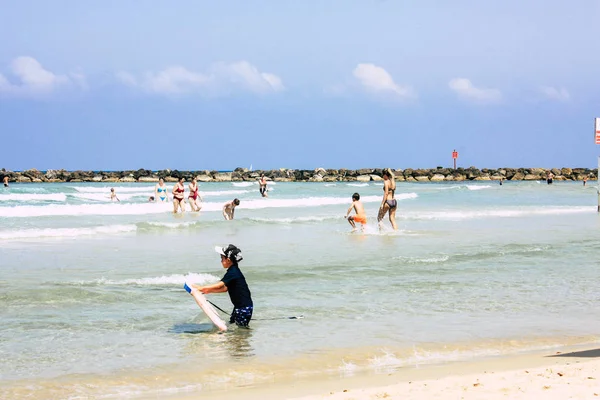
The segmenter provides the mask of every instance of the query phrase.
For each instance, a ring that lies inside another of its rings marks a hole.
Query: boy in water
[[[348,209],[345,217],[353,228],[352,232],[356,231],[356,222],[361,223],[361,230],[364,230],[364,226],[367,222],[366,215],[363,205],[360,201],[360,197],[359,193],[354,193],[352,196],[352,203]],[[356,214],[352,216],[348,216],[353,208]]]
[[[240,204],[240,200],[236,198],[232,201],[227,203],[223,206],[223,215],[226,221],[227,220],[232,220],[234,217],[235,207],[239,205]]]
[[[116,201],[120,202],[119,198],[116,195],[114,188],[111,188],[110,191],[111,192],[110,195],[110,200],[112,201],[116,200]]]
[[[228,292],[230,299],[234,306],[230,319],[230,323],[235,323],[239,326],[248,328],[253,312],[253,303],[250,291],[244,276],[238,266],[238,262],[242,260],[241,250],[234,245],[230,244],[227,248],[215,247],[215,251],[221,256],[221,261],[222,265],[227,271],[221,280],[217,283],[206,286],[192,285],[204,294]]]

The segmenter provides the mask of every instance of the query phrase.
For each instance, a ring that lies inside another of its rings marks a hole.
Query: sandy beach
[[[385,375],[348,377],[335,380],[283,383],[267,388],[242,388],[224,393],[212,393],[208,396],[188,395],[179,399],[208,398],[222,400],[230,400],[243,396],[247,399],[273,400],[278,399],[307,400],[365,400],[388,399],[528,399],[591,399],[600,398],[600,347],[581,350],[551,351],[546,353],[511,356],[472,362],[441,365],[410,369],[404,369]]]

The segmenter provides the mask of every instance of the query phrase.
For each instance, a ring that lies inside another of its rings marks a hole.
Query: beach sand
[[[592,348],[562,351],[555,350],[540,354],[519,355],[475,361],[397,370],[388,374],[339,378],[319,381],[311,380],[299,380],[294,382],[282,383],[265,388],[255,387],[239,388],[220,393],[200,394],[176,396],[180,399],[210,398],[214,400],[229,400],[243,398],[253,400],[293,399],[298,400],[361,400],[394,399],[563,399],[600,399],[600,348]]]

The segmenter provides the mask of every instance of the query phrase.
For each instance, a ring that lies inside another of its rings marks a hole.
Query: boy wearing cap
[[[235,322],[237,326],[248,327],[253,311],[253,304],[250,291],[244,276],[238,266],[238,262],[242,260],[241,250],[234,245],[230,244],[227,248],[215,247],[215,251],[220,254],[222,266],[227,270],[221,281],[211,285],[205,286],[193,285],[204,294],[228,292],[231,300],[234,306],[230,319],[230,324]]]

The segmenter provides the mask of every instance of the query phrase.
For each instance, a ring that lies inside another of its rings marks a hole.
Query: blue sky
[[[359,168],[363,167],[426,168],[452,165],[451,151],[459,150],[458,166],[484,168],[513,167],[596,167],[600,148],[593,143],[593,117],[600,117],[600,50],[600,1],[582,0],[574,2],[547,0],[431,1],[354,0],[217,2],[182,0],[174,2],[106,0],[101,2],[22,0],[0,0],[0,112],[1,168],[20,170],[29,168],[103,170],[137,169],[224,170],[253,165],[254,169],[293,168]]]

